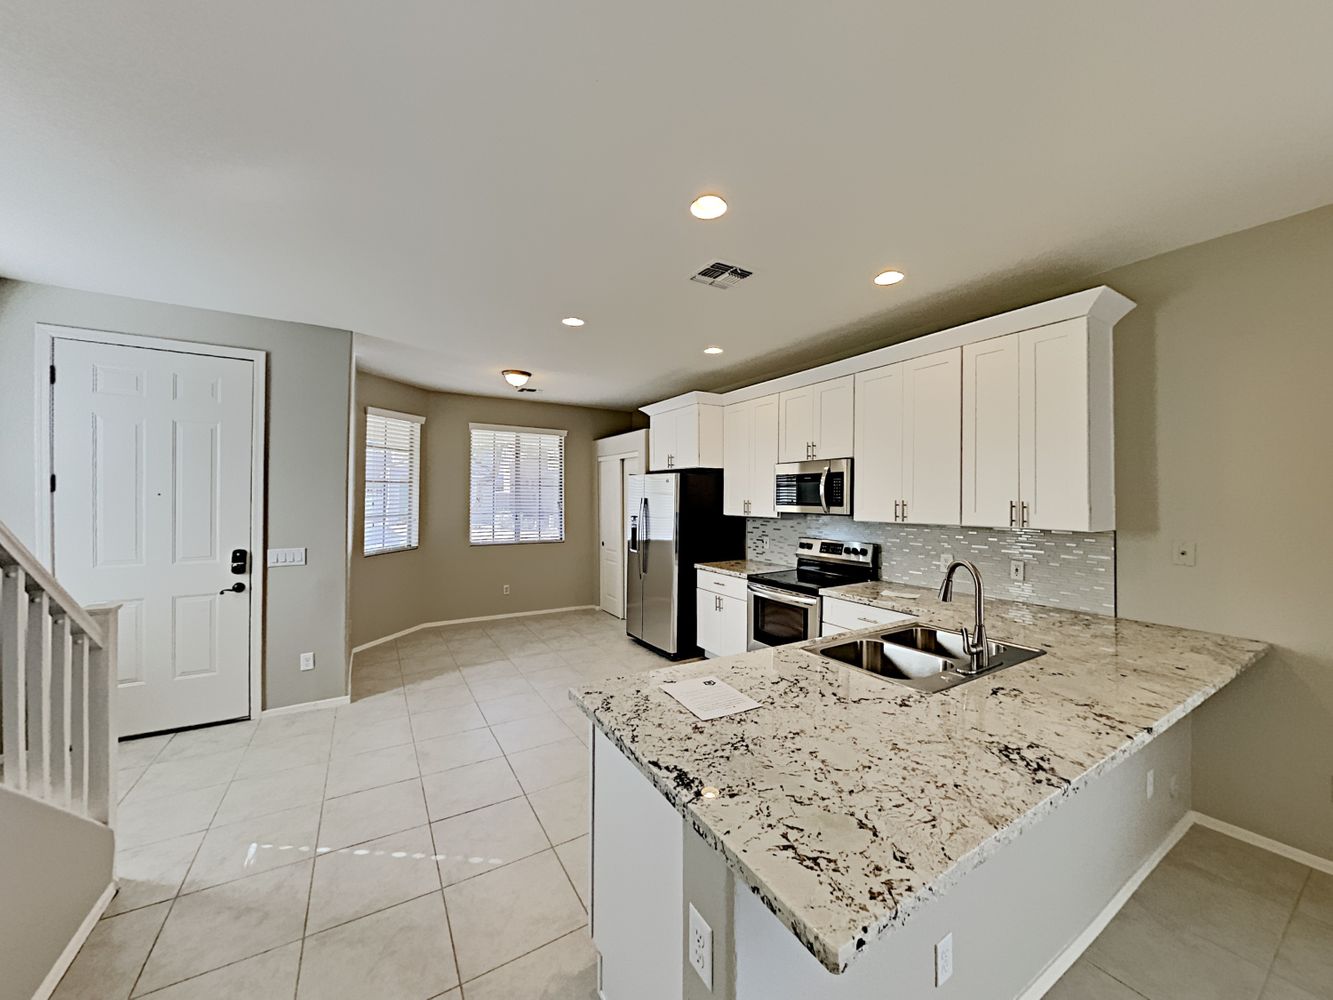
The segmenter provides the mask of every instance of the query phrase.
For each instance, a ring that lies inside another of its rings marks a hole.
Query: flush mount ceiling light
[[[876,285],[885,286],[892,285],[902,281],[905,276],[903,272],[891,269],[883,271],[876,275],[873,280]]]
[[[526,371],[509,369],[502,372],[504,379],[512,386],[516,388],[522,387],[531,377],[531,373]]]
[[[561,320],[562,324],[571,327],[581,327],[585,325],[585,321],[578,317],[566,317]]]
[[[695,199],[690,206],[690,212],[697,218],[704,220],[710,220],[718,218],[725,214],[729,208],[726,201],[719,196],[711,194],[705,194]]]
[[[709,346],[704,349],[704,354],[715,355],[723,353],[723,348],[716,346]]]

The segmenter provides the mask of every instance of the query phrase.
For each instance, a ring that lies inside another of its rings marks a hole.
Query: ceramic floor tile
[[[238,749],[233,751],[163,761],[159,759],[149,766],[125,801],[133,801],[164,797],[230,782],[245,751]]]
[[[535,695],[535,690],[522,676],[516,676],[468,682],[473,698],[480,703],[484,701],[494,701],[519,695]]]
[[[1076,962],[1045,996],[1043,1000],[1143,1000],[1142,995],[1109,975],[1085,959]]]
[[[541,714],[493,726],[491,730],[495,738],[506,754],[511,754],[567,739],[570,735],[570,729],[552,712],[544,708]]]
[[[545,701],[533,690],[527,692],[491,700],[479,700],[478,705],[488,723],[492,726],[520,719],[541,715],[550,711]]]
[[[591,837],[585,836],[560,845],[555,848],[558,857],[585,908],[590,908]]]
[[[474,705],[475,701],[470,689],[464,684],[407,690],[406,702],[409,713],[414,715],[436,711],[442,709],[461,706]]]
[[[117,769],[115,789],[118,801],[123,801],[132,790],[134,786],[147,770],[147,765],[142,766],[124,767]],[[0,774],[4,773],[0,767]]]
[[[471,643],[464,645],[449,645],[449,650],[455,661],[460,667],[477,666],[506,659],[503,652],[494,642],[487,641],[483,643]]]
[[[432,821],[442,819],[520,796],[524,793],[505,759],[504,757],[432,774],[422,779],[429,816]]]
[[[1287,928],[1271,970],[1281,980],[1305,990],[1322,1000],[1333,1000],[1333,926],[1316,919],[1305,912],[1297,912]]]
[[[154,761],[161,751],[165,748],[172,738],[171,734],[166,735],[128,739],[117,742],[117,767],[145,767]]]
[[[353,656],[354,671],[371,664],[386,661],[395,661],[398,657],[397,648],[391,640],[355,652]]]
[[[387,675],[376,677],[354,676],[351,683],[350,692],[351,703],[355,703],[367,698],[386,694],[401,693],[403,685],[403,678],[401,674]]]
[[[440,884],[433,856],[433,844],[429,827],[423,826],[376,840],[320,855],[315,863],[306,933],[312,934],[439,889]]]
[[[301,938],[305,915],[312,862],[305,862],[178,897],[144,968],[134,995],[150,992]]]
[[[552,669],[562,669],[567,668],[566,662],[556,651],[526,654],[510,657],[520,674],[527,676]]]
[[[281,771],[309,765],[326,763],[331,757],[331,744],[329,734],[318,733],[284,740],[269,742],[249,747],[245,752],[235,776],[241,778],[268,776]]]
[[[1269,978],[1258,1000],[1321,1000],[1320,997],[1284,980],[1278,976],[1270,974]]]
[[[421,741],[455,734],[486,727],[486,721],[474,702],[411,715],[411,723],[414,740]]]
[[[578,709],[572,706],[555,709],[555,714],[563,721],[573,734],[577,738],[587,746],[591,745],[592,735],[592,721]]]
[[[405,688],[399,686],[377,693],[364,695],[357,698],[349,704],[336,708],[335,723],[353,720],[365,725],[396,719],[404,719],[408,713],[408,704],[405,695]]]
[[[567,688],[582,683],[581,674],[563,664],[535,672],[525,672],[523,676],[531,684],[538,689],[549,687]]]
[[[298,995],[299,1000],[421,1000],[442,994],[458,983],[444,906],[439,891],[306,938]]]
[[[319,833],[319,848],[324,849],[338,849],[424,825],[427,821],[424,793],[418,778],[325,800]]]
[[[1297,906],[1298,912],[1333,926],[1333,874],[1317,871],[1311,871],[1302,891]]]
[[[162,903],[98,921],[53,995],[53,1000],[125,1000],[129,995],[145,959],[148,955],[169,910],[169,903]]]
[[[596,952],[586,931],[581,930],[569,934],[483,976],[466,984],[467,1000],[598,1000],[596,985]]]
[[[449,654],[442,652],[425,657],[409,659],[402,662],[402,675],[405,684],[411,681],[441,677],[456,677],[461,679],[461,670]]]
[[[583,926],[587,917],[555,854],[549,850],[444,889],[460,972],[464,983]]]
[[[173,898],[179,889],[204,837],[204,833],[199,831],[161,842],[117,851],[113,868],[119,889],[105,912],[108,916]]]
[[[1252,964],[1205,940],[1164,924],[1132,898],[1086,951],[1087,958],[1103,970],[1151,1000],[1256,1000],[1266,976],[1266,968]]]
[[[157,762],[243,749],[248,745],[257,728],[257,722],[243,721],[205,727],[176,733],[156,758]]]
[[[511,755],[509,761],[524,790],[529,794],[538,790],[587,776],[590,769],[590,750],[573,736],[567,739]]]
[[[228,786],[220,785],[163,798],[121,803],[116,816],[116,839],[118,848],[125,849],[168,840],[184,834],[207,829],[221,801],[228,790]]]
[[[183,892],[192,892],[309,859],[314,856],[320,819],[320,805],[315,803],[222,825],[214,825],[207,833],[185,880]]]
[[[528,798],[552,843],[557,844],[588,834],[590,830],[590,805],[588,796],[589,782],[588,777],[581,777],[571,781],[547,787],[529,794]]]
[[[1179,926],[1249,961],[1266,968],[1274,956],[1295,902],[1295,896],[1281,903],[1221,879],[1191,865],[1176,864],[1168,860],[1159,865],[1134,893],[1134,899],[1169,926]]]
[[[518,677],[519,673],[517,669],[509,659],[504,656],[493,661],[463,666],[460,668],[463,677],[470,686],[472,683]]]
[[[330,798],[414,778],[419,774],[415,749],[411,744],[366,752],[350,757],[334,759],[329,766],[326,796]]]
[[[1290,903],[1300,891],[1305,882],[1309,869],[1299,863],[1206,827],[1195,825],[1189,829],[1167,856],[1171,863],[1192,865],[1220,878],[1282,903]]]
[[[412,743],[413,732],[405,710],[402,715],[374,722],[368,722],[358,719],[339,718],[335,724],[332,746],[332,757],[345,757],[369,751]]]
[[[287,770],[270,775],[234,780],[227,789],[213,824],[229,824],[271,813],[283,811],[298,805],[316,803],[322,799],[327,766],[323,764],[313,764]]]
[[[422,775],[430,774],[498,757],[502,752],[499,745],[489,729],[479,729],[454,735],[419,741],[415,746]]]
[[[151,1000],[294,1000],[301,949],[300,942],[295,942],[218,969],[150,994]]]
[[[330,733],[334,724],[335,714],[333,710],[323,709],[298,712],[290,714],[264,717],[260,721],[250,745],[257,745],[320,733]]]
[[[519,797],[436,822],[431,825],[441,882],[449,885],[548,849],[550,844],[526,799]]]

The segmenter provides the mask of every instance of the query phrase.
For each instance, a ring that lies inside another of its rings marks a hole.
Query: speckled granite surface
[[[908,921],[921,903],[940,893],[1104,770],[1154,738],[1261,657],[1268,647],[1261,642],[1007,602],[990,602],[987,622],[991,638],[1047,648],[1047,655],[942,693],[926,695],[825,661],[795,645],[665,669],[572,692],[576,702],[829,970],[840,973],[879,936]],[[656,687],[666,679],[714,674],[762,703],[760,709],[705,724]],[[910,592],[904,585],[872,584],[859,590],[865,602],[920,615],[925,622],[952,629],[971,621],[971,596],[945,605],[925,590],[917,601],[899,602],[869,594],[870,587]],[[717,799],[700,798],[704,785],[722,790]],[[856,588],[837,588],[853,600]]]
[[[714,562],[696,563],[695,568],[725,575],[743,578],[762,573],[774,572],[793,567],[777,563],[742,559]]]

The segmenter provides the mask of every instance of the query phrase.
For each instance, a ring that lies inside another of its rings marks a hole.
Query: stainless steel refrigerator
[[[626,629],[629,635],[673,658],[699,654],[696,638],[695,563],[743,558],[745,553],[745,520],[722,514],[722,473],[718,470],[687,470],[629,476],[626,519],[627,597]]]

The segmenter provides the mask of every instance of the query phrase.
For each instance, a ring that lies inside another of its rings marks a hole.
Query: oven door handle
[[[826,495],[826,488],[827,480],[830,470],[830,466],[826,464],[823,468],[820,475],[819,486],[819,491],[820,503],[824,513],[829,514],[830,510]]]
[[[750,583],[748,589],[751,594],[769,598],[784,603],[812,607],[818,605],[819,597],[812,597]]]

